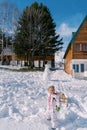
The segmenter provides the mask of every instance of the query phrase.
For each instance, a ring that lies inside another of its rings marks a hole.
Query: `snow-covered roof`
[[[12,55],[13,53],[11,48],[5,47],[7,48],[4,48],[1,54],[6,55]]]

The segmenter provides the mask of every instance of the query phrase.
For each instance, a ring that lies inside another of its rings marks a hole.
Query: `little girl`
[[[54,86],[50,86],[48,89],[48,93],[47,104],[47,110],[46,117],[47,115],[47,120],[51,120],[52,128],[52,130],[56,130],[57,126],[57,112],[58,112],[60,108],[59,97],[58,99],[59,92],[55,93],[55,89]]]

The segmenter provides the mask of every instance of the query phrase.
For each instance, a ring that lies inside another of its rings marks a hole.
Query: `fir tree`
[[[48,8],[41,3],[42,4],[39,4],[36,2],[29,7],[26,7],[26,8],[21,16],[19,20],[19,27],[18,25],[17,30],[15,38],[15,43],[14,45],[16,54],[21,57],[26,57],[27,61],[29,61],[31,67],[33,68],[34,66],[34,58],[36,55],[44,57],[47,55],[53,55],[57,50],[61,49],[63,44],[62,39],[60,39],[59,35],[56,35],[56,26]]]

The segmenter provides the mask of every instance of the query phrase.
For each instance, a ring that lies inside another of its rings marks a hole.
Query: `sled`
[[[66,104],[67,108],[68,106],[68,100],[66,96],[63,92],[60,92],[59,95],[59,101],[62,103]]]

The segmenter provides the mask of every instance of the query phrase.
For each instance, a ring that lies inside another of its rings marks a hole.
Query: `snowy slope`
[[[60,113],[58,113],[58,130],[87,130],[87,81],[74,79],[69,75],[68,75],[62,70],[51,71],[50,73],[50,77],[49,81],[47,80],[43,80],[43,73],[45,72],[13,72],[4,70],[0,70],[0,130],[49,130],[50,124],[45,118],[46,104],[47,93],[47,89],[49,85],[54,85],[57,91],[58,90],[63,92],[67,95],[69,103],[68,109],[64,104],[62,107]]]

